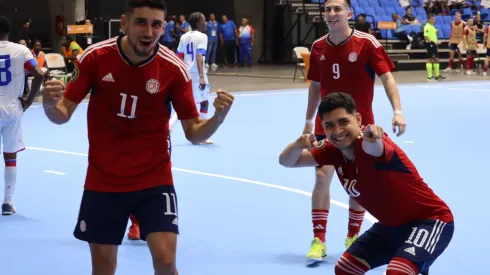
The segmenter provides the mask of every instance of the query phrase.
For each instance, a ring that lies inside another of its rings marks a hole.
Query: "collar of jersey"
[[[140,67],[145,65],[151,61],[157,54],[159,49],[159,44],[157,43],[153,54],[149,57],[141,62],[137,64],[133,64],[130,60],[124,53],[121,46],[121,42],[124,35],[122,35],[118,37],[117,42],[117,48],[120,55],[125,62],[130,66],[135,66]]]
[[[344,44],[351,39],[355,31],[355,29],[352,29],[351,34],[350,33],[349,37],[337,44],[333,43],[330,39],[330,33],[328,34],[327,35],[326,39],[329,44],[333,46],[340,46]]]

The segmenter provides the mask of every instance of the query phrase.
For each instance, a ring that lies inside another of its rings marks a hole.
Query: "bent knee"
[[[91,253],[92,259],[92,266],[94,274],[115,274],[117,265],[117,246],[109,245],[104,245],[90,244]]]
[[[347,252],[344,252],[344,253],[341,257],[337,263],[335,267],[335,274],[338,275],[357,275],[364,274],[370,270],[369,264],[363,260],[356,257]]]
[[[321,168],[317,168],[316,171],[316,175],[317,181],[320,180],[325,182],[326,181],[331,181],[334,173],[335,171],[334,166],[322,166]]]

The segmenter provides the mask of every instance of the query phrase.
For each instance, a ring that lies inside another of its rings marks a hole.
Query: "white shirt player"
[[[177,52],[184,54],[184,62],[186,66],[191,74],[199,74],[196,55],[201,54],[205,57],[207,50],[208,39],[207,35],[198,31],[189,31],[181,37]],[[207,73],[207,69],[205,67],[205,58],[201,61],[203,62],[202,66],[205,75]]]
[[[23,108],[18,98],[22,96],[23,94],[25,82],[25,72],[30,70],[38,64],[32,53],[28,48],[22,45],[6,41],[0,41],[0,120],[10,120],[23,116]]]

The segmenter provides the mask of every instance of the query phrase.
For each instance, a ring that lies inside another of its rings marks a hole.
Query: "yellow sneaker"
[[[310,251],[309,252],[306,256],[307,261],[310,262],[316,262],[323,261],[323,260],[327,255],[327,251],[326,244],[321,241],[318,237],[315,237],[311,243]]]
[[[346,249],[348,249],[355,241],[358,237],[358,235],[356,234],[352,237],[347,237],[345,243]]]

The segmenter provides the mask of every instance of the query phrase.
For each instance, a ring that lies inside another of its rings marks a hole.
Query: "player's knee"
[[[332,166],[324,166],[320,168],[317,168],[316,171],[316,183],[319,184],[330,184],[331,181],[334,173],[334,167]]]
[[[92,264],[93,274],[110,275],[115,274],[117,265],[117,246],[101,245],[90,244],[92,260]]]
[[[338,275],[355,275],[364,274],[370,270],[370,268],[368,264],[362,260],[357,258],[353,256],[349,253],[348,252],[344,252],[344,253],[341,257],[337,263],[335,267],[335,274]]]
[[[418,269],[415,264],[408,260],[407,259],[395,257],[390,262],[387,268],[386,275],[406,275],[419,274]]]
[[[165,233],[161,232],[147,235],[147,241],[151,251],[153,262],[154,267],[156,274],[161,275],[174,275],[176,271],[176,236],[170,233]]]
[[[153,264],[156,275],[172,275],[176,274],[175,253],[168,253],[166,254],[158,255],[154,255],[153,258]],[[161,256],[164,255],[166,256]]]

